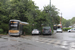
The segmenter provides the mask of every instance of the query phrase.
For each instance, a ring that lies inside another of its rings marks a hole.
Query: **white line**
[[[45,43],[48,44],[52,44],[50,43]]]
[[[56,40],[53,40],[51,41],[48,42],[51,43],[55,41]]]
[[[44,43],[46,42],[42,42],[40,43]]]
[[[71,47],[75,48],[75,43],[73,41],[71,44],[70,42],[70,47]]]
[[[54,43],[57,45],[61,45],[61,42],[59,41]]]
[[[62,42],[62,45],[69,45],[67,41],[63,41],[65,42]]]
[[[62,48],[68,49],[68,47],[64,46],[59,46]]]

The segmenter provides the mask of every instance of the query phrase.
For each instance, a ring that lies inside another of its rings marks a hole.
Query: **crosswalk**
[[[39,37],[34,37],[28,38],[30,37],[24,37],[28,40],[31,40],[36,42],[45,43],[49,45],[51,44],[57,47],[58,47],[70,50],[75,50],[75,42],[71,42],[63,40],[52,39]]]

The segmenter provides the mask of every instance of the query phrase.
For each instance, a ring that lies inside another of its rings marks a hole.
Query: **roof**
[[[19,21],[21,20],[12,19],[9,21]]]
[[[26,25],[30,24],[26,22],[21,22],[21,24]]]
[[[30,23],[19,21],[21,20],[12,19],[9,21],[18,21],[23,25],[28,25]]]

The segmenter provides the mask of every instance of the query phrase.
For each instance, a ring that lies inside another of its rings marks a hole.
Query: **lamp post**
[[[60,24],[62,29],[62,12],[60,18]]]
[[[51,0],[50,1],[50,8],[49,13],[51,14]],[[51,16],[52,15],[50,15],[50,16]]]
[[[34,28],[34,24],[32,24],[32,31]]]
[[[62,27],[62,12],[61,14],[61,29]]]
[[[51,8],[51,0],[50,1],[50,10]]]

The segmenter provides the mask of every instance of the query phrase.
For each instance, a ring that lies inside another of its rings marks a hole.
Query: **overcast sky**
[[[51,4],[55,5],[56,8],[60,9],[60,13],[62,13],[63,18],[68,19],[72,19],[70,18],[75,17],[75,0],[51,0]],[[39,5],[39,9],[43,9],[43,6],[45,6],[49,4],[50,2],[50,0],[33,0],[38,7]]]

